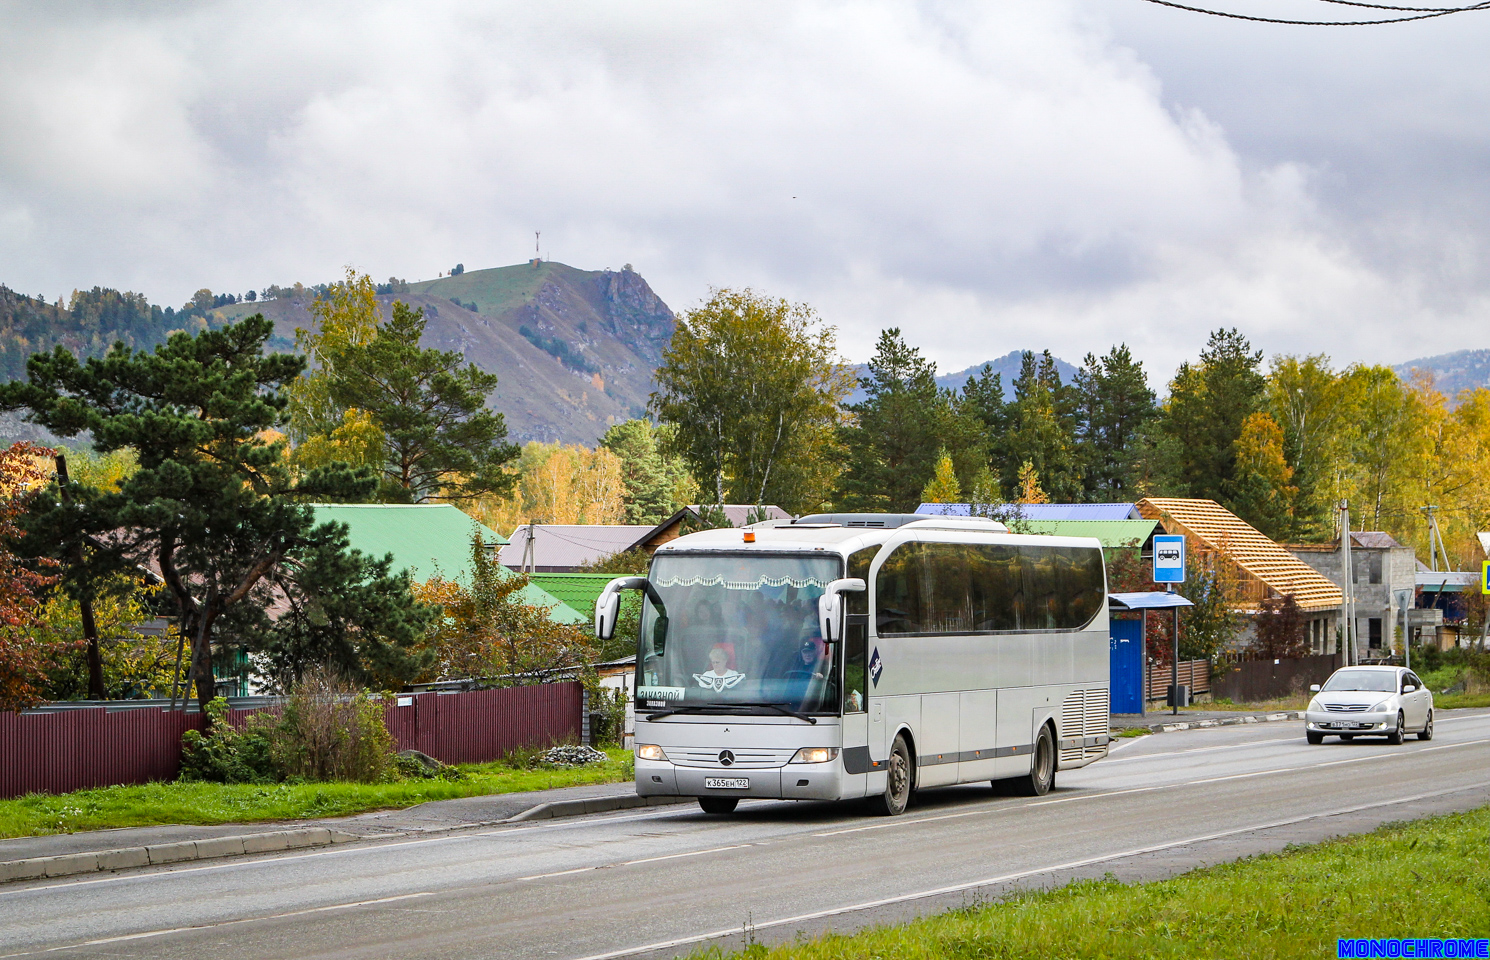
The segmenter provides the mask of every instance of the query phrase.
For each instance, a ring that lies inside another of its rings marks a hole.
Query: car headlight
[[[1306,709],[1309,712],[1324,712],[1322,707],[1317,699],[1311,699]]]
[[[798,750],[788,763],[812,764],[829,762],[837,757],[839,748],[821,747],[806,747]]]
[[[652,744],[639,744],[636,748],[636,754],[638,759],[653,761],[667,761],[667,756],[660,746]]]
[[[1384,713],[1389,713],[1392,709],[1391,700],[1389,699],[1381,702],[1371,709],[1375,712]]]

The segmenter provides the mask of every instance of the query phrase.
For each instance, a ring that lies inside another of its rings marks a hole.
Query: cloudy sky
[[[376,277],[430,278],[458,261],[470,269],[525,260],[540,229],[545,255],[587,269],[633,264],[676,310],[698,302],[712,286],[746,286],[810,303],[839,330],[845,354],[865,360],[880,327],[897,324],[947,370],[1017,349],[1049,347],[1069,361],[1125,340],[1162,380],[1219,325],[1237,325],[1267,352],[1326,352],[1339,361],[1392,362],[1490,343],[1490,86],[1490,12],[1387,27],[1301,29],[1213,19],[1132,0],[627,2],[172,2],[0,3],[0,284],[50,298],[96,284],[139,290],[157,302],[179,304],[204,285],[220,292],[335,278],[347,263]],[[1308,0],[1214,0],[1229,10],[1339,18],[1351,9]]]

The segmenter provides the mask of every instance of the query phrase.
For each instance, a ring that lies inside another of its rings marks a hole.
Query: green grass
[[[1134,727],[1125,729],[1116,734],[1116,738],[1134,738],[1152,734],[1153,732],[1149,727]]]
[[[123,827],[174,824],[210,824],[300,819],[351,815],[372,810],[404,808],[428,801],[602,783],[624,782],[631,778],[631,752],[609,748],[607,762],[579,768],[516,770],[499,763],[459,765],[466,778],[457,781],[413,780],[374,784],[344,782],[260,785],[169,782],[82,790],[60,795],[33,794],[0,802],[0,839]]]
[[[1085,957],[1226,958],[1317,960],[1335,956],[1337,937],[1485,937],[1490,930],[1490,807],[1471,812],[1385,826],[1376,832],[1195,871],[1167,881],[1127,885],[1112,880],[1079,882],[1050,892],[1024,894],[903,924],[846,935],[829,935],[771,948],[753,944],[740,955],[756,960],[952,960]],[[717,948],[694,955],[719,957]]]
[[[1490,707],[1490,693],[1472,693],[1474,694],[1434,695],[1434,705],[1436,709],[1477,708]]]

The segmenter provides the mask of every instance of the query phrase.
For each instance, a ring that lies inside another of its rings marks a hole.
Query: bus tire
[[[1054,740],[1049,725],[1045,723],[1038,731],[1031,756],[1031,771],[1028,775],[1014,779],[1013,784],[1018,793],[1028,796],[1043,796],[1050,790],[1054,782],[1056,764]]]
[[[882,795],[870,798],[869,805],[874,813],[884,816],[902,815],[908,804],[914,780],[914,766],[910,750],[903,735],[897,735],[886,763],[887,771],[886,789]]]
[[[729,814],[735,811],[739,801],[738,797],[698,797],[698,803],[705,814]]]

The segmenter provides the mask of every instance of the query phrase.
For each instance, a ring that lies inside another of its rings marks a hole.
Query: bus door
[[[843,797],[864,796],[871,763],[870,755],[872,751],[868,723],[869,689],[867,659],[868,616],[860,614],[849,614],[844,618],[843,645],[843,697],[842,742],[845,777]]]

